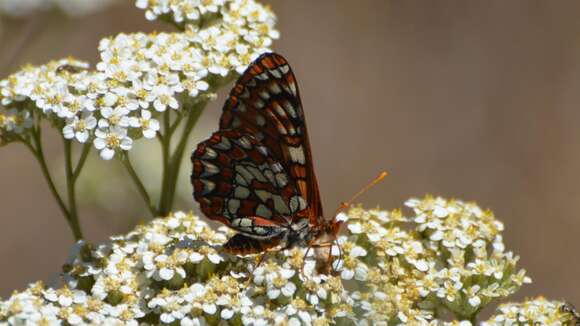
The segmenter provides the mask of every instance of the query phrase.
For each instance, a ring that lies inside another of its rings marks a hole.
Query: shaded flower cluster
[[[56,8],[72,16],[88,14],[106,7],[115,1],[110,0],[0,0],[0,12],[10,16],[20,16],[29,15],[39,11],[54,8]]]
[[[480,325],[485,326],[512,325],[551,325],[555,326],[564,325],[576,325],[580,320],[575,320],[575,315],[562,307],[566,307],[566,303],[557,301],[550,301],[542,297],[540,297],[526,301],[522,303],[510,303],[502,304],[498,307],[495,315],[491,318]]]
[[[99,324],[262,325],[473,325],[478,312],[491,301],[507,297],[529,280],[524,271],[516,268],[517,257],[504,250],[501,238],[502,224],[488,211],[484,211],[474,204],[440,198],[427,197],[408,201],[406,205],[412,209],[407,217],[401,210],[386,211],[355,208],[337,217],[346,223],[345,233],[331,250],[334,272],[328,275],[317,273],[318,267],[327,262],[326,256],[311,252],[305,260],[305,247],[268,254],[262,264],[257,265],[257,257],[240,257],[223,253],[219,248],[232,233],[225,226],[215,229],[192,214],[175,213],[163,219],[157,219],[125,235],[111,238],[111,242],[95,247],[79,242],[64,270],[64,285],[58,289],[48,288],[38,283],[0,303],[0,322],[28,324],[65,322],[73,325],[85,323]],[[487,325],[502,325],[516,316],[523,313],[530,320],[566,321],[571,317],[559,311],[559,303],[538,300],[531,303],[502,305]],[[446,315],[455,316],[455,322],[437,319]]]
[[[123,34],[101,40],[99,47],[101,60],[93,71],[86,64],[72,59],[67,59],[36,67],[28,66],[0,82],[0,143],[26,139],[28,130],[41,117],[49,120],[62,131],[64,137],[83,143],[91,142],[105,160],[113,158],[115,154],[132,148],[134,140],[142,137],[154,138],[160,129],[159,117],[169,110],[176,111],[177,117],[173,119],[176,127],[185,114],[190,114],[200,105],[215,97],[214,90],[245,69],[250,62],[262,53],[269,51],[269,47],[278,34],[274,29],[275,17],[269,10],[253,1],[233,0],[187,6],[200,12],[198,19],[182,25],[185,31],[170,33],[145,33]],[[143,1],[137,1],[139,7],[148,7]],[[178,1],[173,3],[184,4],[190,2]],[[165,131],[171,133],[171,126]]]

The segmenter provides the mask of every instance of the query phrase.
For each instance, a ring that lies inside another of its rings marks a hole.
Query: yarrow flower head
[[[146,324],[216,325],[223,321],[236,325],[326,325],[330,324],[391,325],[413,324],[424,325],[472,325],[478,312],[491,302],[507,297],[530,279],[516,267],[517,257],[503,249],[500,235],[503,228],[490,211],[482,211],[476,204],[429,197],[407,201],[412,213],[406,217],[401,209],[389,211],[354,208],[339,217],[346,223],[345,232],[331,251],[335,273],[319,274],[317,260],[327,261],[312,251],[305,257],[306,247],[270,253],[259,266],[256,257],[242,257],[223,253],[220,247],[231,234],[223,227],[216,229],[192,214],[176,213],[141,226],[123,236],[113,237],[110,242],[94,247],[82,242],[78,244],[64,270],[64,287],[55,289],[36,284],[0,303],[0,322],[29,321],[50,321],[74,324],[100,324],[105,323]],[[522,304],[504,304],[485,325],[503,325],[515,319],[559,325],[574,317],[560,309],[559,303],[538,299]],[[437,319],[444,311],[457,318],[453,321]],[[440,231],[444,235],[432,237]]]
[[[88,64],[71,58],[36,67],[28,66],[0,82],[0,139],[2,143],[26,139],[28,130],[39,124],[39,117],[47,119],[61,130],[63,137],[84,144],[93,144],[103,159],[108,160],[117,154],[131,150],[134,140],[143,137],[148,139],[155,138],[161,130],[160,119],[169,120],[168,111],[174,111],[177,117],[172,119],[176,126],[183,116],[194,114],[200,105],[215,97],[214,93],[217,88],[245,69],[250,62],[261,54],[268,51],[273,39],[279,37],[274,28],[275,17],[271,11],[254,1],[240,0],[191,2],[137,1],[137,5],[146,10],[149,18],[157,18],[152,13],[167,14],[165,8],[172,10],[174,19],[184,31],[172,33],[146,33],[123,34],[101,40],[99,47],[101,60],[92,71]],[[179,20],[180,13],[189,18]]]
[[[43,11],[47,9],[56,8],[71,16],[75,16],[87,14],[103,9],[114,2],[111,0],[28,0],[24,1],[20,0],[0,0],[0,13],[12,16],[23,16],[33,14],[34,12]]]
[[[497,309],[496,314],[486,321],[482,322],[482,326],[515,325],[552,325],[556,326],[561,325],[575,325],[579,322],[573,312],[565,309],[569,304],[558,301],[550,301],[542,297],[528,300],[522,303],[509,303],[501,304]]]

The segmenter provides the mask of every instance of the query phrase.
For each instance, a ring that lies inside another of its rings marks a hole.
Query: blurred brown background
[[[363,197],[364,204],[392,208],[401,206],[405,199],[427,193],[476,201],[486,208],[491,208],[506,225],[505,240],[507,247],[521,256],[521,267],[525,267],[535,281],[518,292],[518,298],[539,294],[580,304],[580,55],[580,1],[280,1],[270,1],[278,16],[282,36],[274,48],[290,60],[298,78],[308,121],[316,168],[327,213],[343,201],[384,168],[391,172],[390,178]],[[35,162],[23,146],[13,145],[0,149],[0,260],[3,266],[0,281],[0,297],[35,280],[55,277],[73,241]],[[40,26],[10,67],[0,67],[5,74],[28,62],[37,64],[70,55],[96,63],[98,39],[121,32],[161,30],[170,27],[146,22],[142,13],[128,1],[104,12],[81,18],[66,18],[59,14],[41,14]],[[131,227],[121,216],[104,216],[98,209],[83,207],[83,225],[89,241],[97,242]],[[21,20],[2,19],[0,57],[7,57],[25,23]],[[217,126],[223,95],[206,112],[192,142],[199,141]],[[55,159],[59,158],[60,144],[55,141],[49,147]],[[195,206],[193,200],[181,208],[187,210]],[[180,180],[189,183],[185,173]]]

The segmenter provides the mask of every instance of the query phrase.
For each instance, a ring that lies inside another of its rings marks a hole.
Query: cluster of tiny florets
[[[488,211],[484,211],[474,204],[455,200],[428,197],[407,201],[412,213],[405,216],[402,210],[385,211],[355,208],[337,217],[346,224],[345,232],[331,250],[332,266],[330,274],[319,273],[329,262],[325,255],[312,251],[304,258],[306,248],[297,248],[268,254],[260,265],[256,256],[243,257],[226,254],[219,247],[232,235],[226,227],[214,228],[192,214],[176,213],[142,226],[123,236],[113,237],[110,242],[96,247],[79,242],[64,269],[64,286],[59,289],[48,288],[38,283],[0,303],[0,322],[34,324],[44,321],[66,322],[70,324],[153,324],[216,325],[225,322],[232,325],[306,325],[352,324],[367,325],[471,325],[477,313],[493,300],[505,298],[529,280],[524,271],[517,269],[515,255],[504,251],[501,239],[502,224]],[[541,310],[530,304],[503,305],[488,323],[495,325],[519,312],[533,319],[565,320],[565,314],[557,312],[557,304],[544,301]],[[457,321],[437,320],[447,310]],[[528,310],[539,313],[532,316]]]
[[[482,326],[520,325],[551,325],[556,326],[575,325],[579,322],[572,313],[563,309],[567,304],[563,302],[555,301],[550,301],[542,297],[539,297],[534,299],[528,300],[522,303],[509,303],[501,304],[496,310],[496,314],[488,320],[481,323]]]
[[[160,129],[159,117],[172,109],[179,117],[191,113],[198,105],[216,97],[214,91],[237,73],[242,72],[249,63],[262,53],[267,52],[277,33],[274,29],[275,16],[267,9],[253,1],[240,0],[217,2],[211,5],[207,4],[191,5],[192,9],[210,8],[220,14],[210,22],[193,21],[184,25],[184,32],[143,34],[145,33],[123,34],[101,40],[98,48],[101,60],[92,71],[87,64],[73,59],[67,59],[36,67],[28,66],[0,82],[0,144],[26,139],[40,117],[49,120],[61,130],[64,138],[72,139],[84,144],[92,144],[100,153],[101,158],[109,160],[117,153],[130,150],[136,138],[155,138]]]
[[[69,15],[74,16],[88,14],[97,11],[106,7],[115,2],[112,0],[0,0],[0,13],[10,16],[17,16],[15,17],[30,15],[37,12],[55,8]]]

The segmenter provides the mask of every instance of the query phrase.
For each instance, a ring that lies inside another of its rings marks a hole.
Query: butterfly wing
[[[191,178],[194,189],[194,197],[200,204],[200,208],[208,218],[219,221],[238,231],[248,237],[256,239],[274,239],[284,231],[291,222],[291,217],[304,208],[298,192],[282,165],[274,160],[266,147],[250,134],[237,130],[220,130],[199,145],[192,155],[193,171]]]
[[[316,224],[323,215],[318,186],[314,172],[311,152],[304,114],[295,77],[286,59],[276,53],[268,53],[261,56],[253,62],[235,84],[224,106],[220,124],[220,130],[234,129],[243,130],[250,133],[267,147],[272,156],[280,163],[293,181],[300,196],[306,200],[306,208],[297,218],[309,217],[311,223]]]

